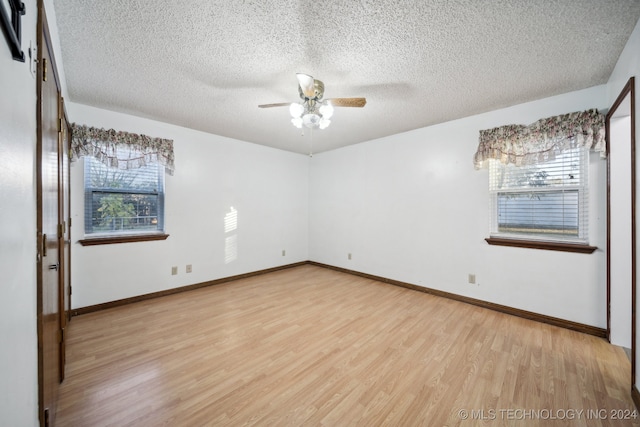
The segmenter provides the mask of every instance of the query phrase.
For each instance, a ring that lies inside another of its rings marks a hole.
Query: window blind
[[[491,208],[491,234],[496,237],[509,237],[555,241],[568,241],[588,242],[588,150],[583,147],[575,147],[558,154],[554,158],[542,163],[518,166],[503,164],[496,160],[490,160],[490,191],[492,199]]]

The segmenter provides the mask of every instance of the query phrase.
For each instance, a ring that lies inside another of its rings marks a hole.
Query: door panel
[[[609,225],[610,249],[609,253],[610,301],[610,327],[609,340],[612,344],[631,349],[631,306],[630,301],[632,286],[632,217],[631,194],[632,170],[631,159],[630,119],[629,115],[621,115],[616,114],[609,118],[609,150],[608,154],[609,170],[609,204],[610,208]]]

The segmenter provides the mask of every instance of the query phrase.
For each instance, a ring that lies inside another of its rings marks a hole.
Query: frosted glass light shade
[[[319,115],[315,114],[311,113],[313,114],[305,114],[302,118],[304,125],[309,128],[313,128],[318,126],[321,119]]]
[[[297,128],[302,128],[302,126],[311,129],[324,129],[328,127],[331,122],[328,118],[332,117],[334,109],[332,105],[328,102],[313,104],[305,104],[295,103],[290,104],[289,109],[292,118],[291,123]]]
[[[331,121],[323,117],[319,122],[319,127],[321,130],[326,128],[330,125]]]
[[[294,117],[296,118],[292,118],[291,121],[294,126],[299,129],[302,128],[303,122],[302,118],[298,117]]]
[[[329,103],[326,103],[319,108],[319,111],[323,118],[328,119],[332,117],[334,110],[333,106]]]
[[[290,113],[293,118],[300,118],[304,111],[304,109],[303,105],[296,103],[292,103],[290,106]]]

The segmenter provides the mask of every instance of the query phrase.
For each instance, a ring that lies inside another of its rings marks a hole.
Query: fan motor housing
[[[321,100],[324,94],[324,84],[321,80],[314,79],[314,96],[312,97],[306,97],[300,85],[298,86],[300,98],[303,100]]]

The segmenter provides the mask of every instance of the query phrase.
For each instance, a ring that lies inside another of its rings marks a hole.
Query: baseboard
[[[70,310],[73,316],[80,315],[151,299],[224,283],[300,266],[305,265],[312,265],[350,274],[377,281],[466,303],[511,315],[552,325],[600,337],[606,339],[606,330],[592,326],[540,314],[455,294],[369,274],[321,263],[313,261],[300,262],[218,279],[171,289],[89,306]]]
[[[425,287],[369,274],[316,262],[310,260],[308,264],[326,268],[394,285],[462,302],[489,309],[507,314],[556,326],[592,335],[602,338],[606,338],[606,330],[601,328],[557,318],[485,301]]]
[[[165,290],[137,296],[108,302],[79,308],[71,310],[73,316],[77,316],[115,307],[126,305],[138,302],[202,288],[260,275],[304,265],[308,263],[307,261],[300,262],[271,268],[227,277],[205,282]]]
[[[635,404],[636,408],[636,409],[640,409],[640,392],[636,386],[634,385],[633,384],[631,392],[632,398]]]

